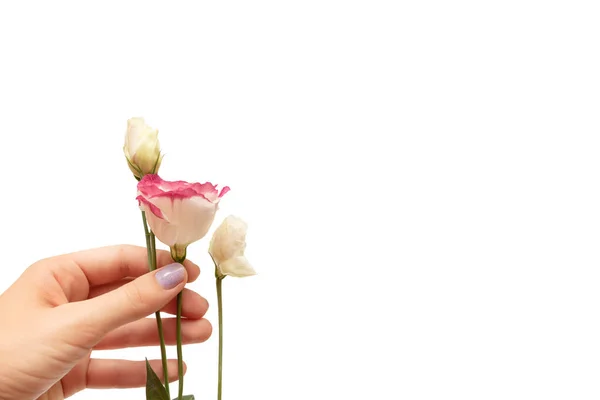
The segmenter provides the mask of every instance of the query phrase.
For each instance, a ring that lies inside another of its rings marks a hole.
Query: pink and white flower
[[[142,210],[146,212],[148,222],[152,231],[159,240],[170,247],[174,259],[178,260],[185,256],[186,249],[188,245],[203,238],[211,227],[221,198],[229,191],[229,187],[222,188],[220,192],[213,183],[190,183],[183,181],[165,181],[155,174],[144,175],[138,184],[138,194],[137,199]]]

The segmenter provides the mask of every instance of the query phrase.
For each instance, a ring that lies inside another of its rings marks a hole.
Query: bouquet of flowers
[[[203,183],[191,183],[183,181],[165,181],[158,174],[163,159],[158,138],[158,130],[149,127],[142,118],[133,118],[128,121],[125,139],[124,152],[129,168],[137,180],[137,199],[141,212],[146,241],[149,271],[157,269],[156,254],[156,239],[170,247],[171,256],[175,262],[182,263],[186,258],[188,246],[202,239],[208,232],[215,218],[221,200],[231,189],[226,186],[221,189],[209,182]],[[218,400],[222,395],[223,333],[222,281],[226,276],[241,277],[256,275],[245,256],[247,223],[235,216],[228,216],[214,232],[208,250],[214,264],[218,307],[218,326],[219,338],[218,361]],[[155,313],[160,345],[163,371],[163,375],[160,379],[147,361],[146,400],[171,400],[166,350],[160,311]],[[177,311],[176,328],[178,371],[178,392],[176,400],[194,399],[194,395],[183,395],[183,362],[181,328],[182,292],[177,295]]]

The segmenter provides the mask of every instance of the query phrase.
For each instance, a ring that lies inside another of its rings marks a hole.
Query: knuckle
[[[130,307],[135,310],[139,310],[143,308],[144,301],[144,297],[140,288],[136,281],[133,281],[123,286],[123,291],[127,302]]]

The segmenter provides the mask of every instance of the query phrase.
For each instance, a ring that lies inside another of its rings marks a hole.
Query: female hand
[[[196,280],[200,272],[199,267],[187,260],[182,264],[173,264],[169,252],[157,251],[157,264],[164,267],[148,273],[146,248],[122,245],[85,251],[42,260],[29,267],[22,275],[0,298],[0,400],[50,399],[64,399],[85,388],[131,388],[145,386],[146,370],[144,361],[96,359],[90,357],[92,350],[100,350],[159,345],[155,318],[144,318],[159,310],[176,315],[176,296],[184,287],[185,283]],[[195,292],[185,289],[183,295],[182,337],[185,344],[202,342],[209,338],[212,330],[210,323],[202,318],[209,307],[207,301]],[[176,343],[175,318],[163,319],[165,340],[169,346]],[[176,381],[178,372],[176,360],[168,360],[169,378]],[[152,360],[151,365],[159,377],[163,376],[160,360]]]

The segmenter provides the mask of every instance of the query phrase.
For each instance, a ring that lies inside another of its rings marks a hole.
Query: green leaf
[[[147,372],[146,387],[146,400],[169,400],[167,393],[165,388],[156,374],[151,367],[147,359],[146,360],[146,368]]]
[[[182,400],[193,400],[195,399],[194,395],[184,395],[182,398]],[[174,400],[178,400],[178,398],[174,398],[176,399],[172,399]]]

